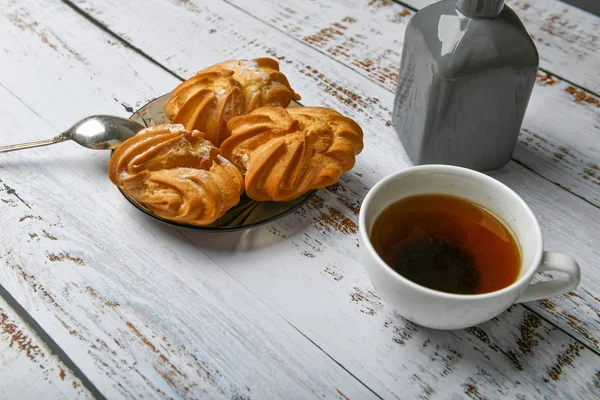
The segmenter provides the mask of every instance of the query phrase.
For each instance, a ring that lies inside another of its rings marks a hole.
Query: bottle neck
[[[467,17],[473,17],[494,18],[498,16],[502,10],[504,6],[504,0],[455,0],[457,8]]]

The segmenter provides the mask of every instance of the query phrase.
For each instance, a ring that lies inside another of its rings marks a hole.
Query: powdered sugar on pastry
[[[242,70],[245,70],[258,71],[259,67],[258,63],[256,61],[252,60],[240,60],[239,65],[240,65]]]
[[[184,131],[185,131],[185,126],[182,124],[172,124],[167,126],[170,132],[174,133],[178,133]]]
[[[243,153],[239,158],[242,166],[243,166],[243,170],[244,172],[247,171],[249,162],[249,157],[247,153]]]

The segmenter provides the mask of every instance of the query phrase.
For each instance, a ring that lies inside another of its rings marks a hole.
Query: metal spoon
[[[86,117],[67,130],[54,138],[45,140],[4,146],[0,146],[0,153],[54,144],[68,140],[72,140],[84,147],[100,150],[116,148],[121,143],[132,136],[145,127],[137,123],[127,119],[113,116],[101,115]]]

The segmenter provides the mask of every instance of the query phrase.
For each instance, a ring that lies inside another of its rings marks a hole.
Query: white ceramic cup
[[[400,315],[417,324],[436,329],[459,329],[479,324],[498,315],[515,303],[537,300],[561,294],[575,289],[580,281],[580,270],[578,264],[566,255],[543,251],[543,240],[539,225],[529,206],[513,191],[502,183],[484,174],[464,168],[444,165],[423,165],[409,168],[391,175],[378,182],[368,193],[361,206],[359,220],[359,236],[361,253],[368,275],[376,290]],[[376,219],[382,211],[395,202],[404,198],[424,194],[448,194],[466,199],[485,208],[505,223],[513,234],[520,248],[522,263],[518,279],[512,285],[490,293],[471,295],[452,294],[430,289],[408,280],[388,266],[376,252],[370,240],[370,233]],[[566,274],[566,276],[530,285],[534,273],[543,271],[556,271]]]

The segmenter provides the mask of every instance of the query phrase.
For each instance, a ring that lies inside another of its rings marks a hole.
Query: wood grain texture
[[[544,69],[595,93],[600,95],[600,60],[597,56],[600,46],[600,18],[594,15],[559,0],[505,0],[507,4],[518,14],[535,42],[540,54],[540,65]],[[436,2],[435,0],[400,0],[403,3],[419,9]],[[374,2],[383,3],[388,1],[375,0]]]
[[[64,365],[11,308],[0,296],[0,399],[7,399],[24,398],[23,394],[27,394],[28,398],[76,399],[87,399],[92,398],[88,391],[83,387],[80,380]]]
[[[367,189],[383,176],[410,165],[393,129],[388,123],[393,93],[385,88],[374,84],[371,80],[345,68],[327,57],[270,27],[260,23],[246,13],[223,3],[188,3],[158,1],[140,11],[144,23],[134,28],[123,16],[133,12],[134,6],[122,2],[109,4],[106,9],[80,0],[79,5],[93,9],[92,13],[110,28],[134,41],[135,45],[183,76],[188,76],[203,66],[228,58],[261,56],[267,54],[279,59],[292,84],[303,97],[304,104],[329,106],[355,118],[366,131],[365,150],[358,160],[356,169],[359,175],[349,174],[343,183],[346,192],[334,206],[325,208],[324,219],[347,233],[354,233],[348,222],[356,222],[355,214]],[[598,210],[518,166],[514,165],[499,173],[507,184],[516,190],[529,202],[542,223],[548,248],[567,252],[579,260],[584,270],[584,281],[578,297],[564,296],[555,301],[553,308],[544,308],[541,304],[538,309],[566,330],[597,349],[600,335],[600,322],[594,310],[600,309],[599,299],[600,287],[594,279],[585,279],[586,274],[595,275],[594,267],[600,257],[600,251],[595,244],[595,229],[592,222],[598,218]],[[174,31],[157,34],[147,27],[159,25],[162,17],[156,10],[166,10],[178,20],[179,28],[186,36]],[[354,246],[340,248],[336,237],[325,240],[343,254]],[[566,121],[571,117],[564,115],[565,124],[575,125]],[[596,151],[597,146],[589,145],[591,151]],[[218,43],[232,43],[227,48]],[[200,53],[194,50],[199,46],[204,50]],[[540,104],[547,103],[542,96]]]
[[[201,392],[220,397],[312,397],[367,398],[373,394],[341,372],[330,356],[384,398],[410,397],[440,398],[465,396],[495,398],[521,395],[530,398],[597,394],[600,363],[597,355],[520,305],[482,327],[464,331],[436,332],[414,326],[393,313],[373,291],[360,264],[356,239],[356,213],[367,190],[382,176],[409,164],[386,119],[392,93],[261,23],[227,4],[212,2],[204,4],[150,2],[140,10],[133,2],[77,3],[136,46],[185,76],[205,65],[228,58],[270,54],[281,59],[284,70],[309,104],[329,105],[357,119],[367,133],[366,147],[355,169],[296,214],[269,226],[237,234],[213,236],[180,231],[155,223],[129,206],[105,176],[106,156],[69,145],[1,156],[4,189],[0,208],[11,229],[2,233],[2,280],[106,395],[117,397],[138,395],[188,397]],[[86,21],[53,2],[53,10],[33,6],[19,17],[53,34],[84,59],[100,55],[86,66],[67,54],[57,57],[36,32],[20,33],[3,22],[0,29],[15,56],[2,66],[13,75],[22,74],[32,79],[4,81],[3,118],[9,122],[1,137],[12,141],[39,138],[39,132],[70,122],[72,108],[86,113],[103,102],[108,112],[126,114],[121,106],[152,95],[151,85],[175,85],[173,78],[98,31],[89,28]],[[549,247],[573,250],[586,264],[599,257],[593,242],[593,224],[600,222],[597,209],[513,163],[497,175],[524,196],[541,218]],[[571,311],[569,300],[559,298],[545,314],[572,331],[560,313]],[[59,108],[40,96],[57,88],[79,96],[60,96]],[[575,313],[595,336],[593,317]],[[167,14],[178,26],[157,31]],[[35,74],[39,57],[50,72]],[[62,80],[66,64],[73,79]],[[590,295],[578,292],[586,305]]]
[[[181,234],[153,223],[128,205],[106,178],[108,153],[87,150],[70,143],[25,152],[4,154],[0,158],[0,213],[4,227],[0,232],[0,280],[107,398],[340,398],[339,392],[356,399],[376,397],[366,388],[221,268],[181,238]],[[0,92],[0,138],[9,143],[54,135],[81,115],[102,112],[127,116],[126,107],[177,83],[169,74],[122,46],[60,2],[18,4],[3,2],[0,20],[1,45],[12,55],[3,64]]]
[[[405,28],[413,12],[394,1],[351,0],[334,0],[298,4],[292,0],[283,0],[274,4],[267,0],[249,3],[242,0],[227,0],[262,21],[316,49],[391,91],[395,91]],[[544,72],[540,72],[526,115],[514,158],[537,173],[600,207],[600,150],[595,144],[600,136],[600,98]],[[544,55],[545,47],[539,50]],[[384,116],[389,121],[389,113]],[[389,104],[381,103],[389,108]]]

